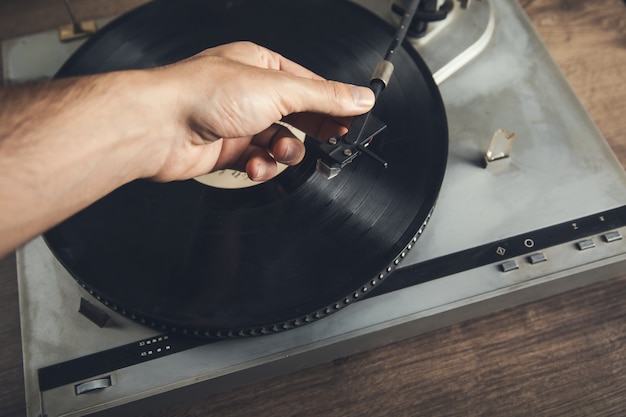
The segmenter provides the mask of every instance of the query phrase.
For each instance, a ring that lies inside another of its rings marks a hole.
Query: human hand
[[[293,166],[304,158],[304,144],[283,125],[276,122],[283,121],[313,137],[323,140],[346,132],[352,116],[367,112],[374,105],[374,95],[370,89],[327,80],[270,50],[249,42],[238,42],[209,49],[178,63],[147,71],[152,78],[150,85],[156,97],[152,100],[152,119],[157,116],[161,139],[158,144],[161,150],[148,176],[159,181],[189,178],[224,168],[231,168],[246,172],[251,179],[260,181],[272,178],[277,172],[277,162]]]
[[[4,207],[0,221],[0,256],[63,220],[119,187],[138,178],[149,178],[160,181],[187,179],[225,168],[244,169],[252,180],[266,180],[277,174],[277,162],[296,164],[303,159],[304,145],[277,121],[284,121],[316,138],[324,140],[334,135],[346,133],[351,116],[367,112],[375,103],[371,89],[326,80],[271,51],[248,42],[240,42],[210,49],[178,63],[154,69],[121,71],[95,75],[54,80],[50,82],[0,88],[0,185],[0,206]]]

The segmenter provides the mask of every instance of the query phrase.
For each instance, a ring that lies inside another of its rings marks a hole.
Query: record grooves
[[[372,112],[388,126],[370,146],[390,164],[386,170],[369,158],[358,158],[331,181],[315,172],[315,146],[312,138],[306,139],[307,155],[304,161],[270,181],[250,188],[229,190],[210,187],[193,180],[162,184],[141,180],[125,185],[44,235],[53,253],[81,285],[116,311],[164,331],[213,338],[248,336],[278,332],[312,322],[355,302],[390,274],[408,250],[412,250],[431,213],[444,175],[447,153],[447,126],[443,103],[426,65],[409,45],[397,51],[394,76]],[[167,64],[219,44],[246,39],[268,47],[330,79],[367,86],[372,70],[385,52],[394,29],[363,8],[348,1],[326,0],[169,1],[155,0],[117,19],[84,44],[58,72],[59,77]]]

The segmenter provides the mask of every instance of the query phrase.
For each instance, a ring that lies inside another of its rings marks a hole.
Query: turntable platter
[[[388,125],[370,146],[390,164],[387,170],[366,156],[358,158],[330,181],[315,172],[315,139],[306,138],[307,155],[300,165],[288,168],[273,180],[252,187],[229,189],[211,187],[194,180],[165,183],[138,180],[122,187],[45,234],[45,239],[54,254],[80,284],[116,311],[164,331],[213,338],[267,334],[295,327],[320,319],[360,299],[391,273],[406,251],[414,249],[415,240],[431,214],[443,179],[447,155],[447,126],[443,103],[429,70],[416,51],[407,44],[396,52],[394,75],[377,103],[373,114]],[[239,40],[249,40],[268,47],[330,79],[367,85],[372,71],[387,49],[394,29],[368,11],[346,0],[266,0],[169,1],[155,0],[115,20],[82,46],[59,71],[58,77],[164,65],[192,55],[208,47]]]

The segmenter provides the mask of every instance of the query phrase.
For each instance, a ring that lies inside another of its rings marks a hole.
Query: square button
[[[536,264],[547,261],[547,259],[546,255],[542,252],[539,252],[532,255],[530,255],[529,260],[531,264]]]
[[[577,243],[578,249],[582,251],[585,250],[590,249],[595,247],[595,244],[592,239],[587,239],[580,241]]]
[[[500,265],[503,272],[508,272],[519,269],[519,266],[515,260],[512,260],[504,262]]]
[[[609,243],[617,241],[622,240],[622,237],[619,231],[612,231],[603,235],[604,239]]]

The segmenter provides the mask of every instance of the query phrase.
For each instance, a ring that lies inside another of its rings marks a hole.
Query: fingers
[[[204,51],[201,55],[219,56],[248,65],[262,68],[282,71],[299,77],[320,80],[324,79],[323,78],[306,68],[292,61],[273,51],[251,42],[241,41],[215,47]]]
[[[304,112],[313,112],[327,115],[340,116],[353,116],[365,113],[373,107],[375,99],[374,94],[369,88],[324,79],[315,73],[275,52],[250,42],[238,42],[207,49],[206,54],[219,56],[234,61],[259,68],[277,71],[271,73],[275,79],[270,81],[276,85],[272,89],[277,95],[283,116],[293,113]],[[269,77],[270,73],[264,74]],[[269,78],[265,81],[270,82]]]
[[[275,124],[260,134],[255,136],[251,144],[255,149],[248,157],[246,165],[246,172],[252,180],[261,181],[269,179],[276,175],[277,169],[277,163],[280,163],[292,166],[301,162],[305,154],[305,145],[287,128],[279,124]]]
[[[292,166],[301,162],[305,154],[305,147],[302,141],[295,136],[287,127],[279,124],[274,124],[262,132],[256,135],[250,140],[243,138],[223,140],[223,145],[221,153],[221,159],[216,166],[218,169],[229,167],[246,172],[250,179],[257,181],[269,180],[278,173],[278,163]]]
[[[251,144],[260,148],[265,149],[272,154],[273,157],[277,162],[289,165],[294,165],[298,163],[304,158],[305,146],[287,127],[280,124],[273,124],[272,126],[254,137]]]
[[[311,136],[321,140],[346,133],[352,117],[369,111],[374,106],[374,93],[368,88],[327,80],[277,53],[249,42],[239,42],[209,49],[182,62],[148,72],[153,80],[150,91],[170,106],[157,106],[172,128],[167,130],[169,138],[174,137],[181,139],[168,141],[169,147],[160,169],[167,178],[182,178],[187,171],[178,169],[175,173],[173,167],[183,167],[193,162],[188,152],[180,148],[181,141],[190,144],[193,150],[198,143],[216,143],[214,151],[219,153],[212,166],[207,163],[207,170],[230,168],[246,171],[253,180],[266,180],[276,175],[278,162],[293,166],[303,160],[305,149],[303,143],[284,127],[280,127],[275,123],[283,120]]]
[[[277,91],[278,95],[278,104],[282,114],[286,116],[293,113],[302,113],[306,112],[322,114],[322,115],[343,117],[360,115],[370,110],[375,102],[375,97],[373,92],[370,88],[352,85],[334,81],[306,79],[291,76],[291,86],[287,80],[282,81],[283,88]]]
[[[265,181],[271,179],[276,175],[278,167],[275,160],[264,149],[258,148],[251,153],[245,167],[246,173],[251,180],[256,181]]]

